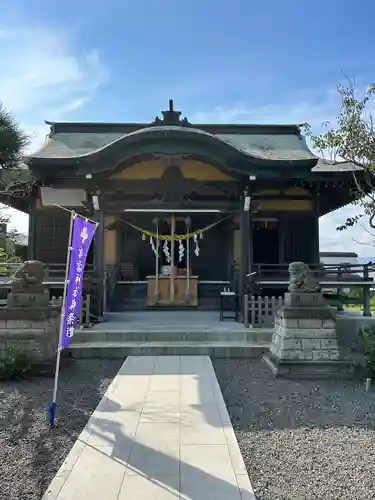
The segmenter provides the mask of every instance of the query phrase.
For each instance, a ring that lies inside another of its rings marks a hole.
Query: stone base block
[[[53,362],[55,360],[58,344],[60,320],[60,308],[51,306],[47,307],[22,307],[6,308],[0,311],[0,358],[6,355],[7,348],[17,347],[29,355],[31,361],[39,365],[45,363]]]
[[[284,303],[285,307],[301,308],[312,307],[326,307],[326,302],[321,292],[289,292],[284,294]]]
[[[283,318],[292,320],[307,319],[312,319],[329,320],[335,318],[336,310],[327,304],[325,307],[292,307],[286,306],[279,310],[275,318],[279,318],[282,313]]]
[[[31,294],[41,294],[45,293],[46,289],[46,286],[42,284],[25,284],[23,280],[19,281],[15,280],[12,283],[12,285],[11,292],[17,294],[26,294],[24,293]]]
[[[47,290],[42,293],[12,293],[14,292],[8,294],[7,303],[8,308],[20,308],[48,307],[49,303],[49,294]]]
[[[357,375],[362,376],[351,361],[347,360],[310,361],[304,360],[280,360],[270,354],[263,356],[264,361],[271,371],[275,376],[290,379],[351,379]]]

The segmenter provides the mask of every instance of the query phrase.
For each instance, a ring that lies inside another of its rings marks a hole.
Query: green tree
[[[29,138],[21,129],[9,111],[0,102],[0,164],[2,169],[6,169],[13,168],[23,161],[23,154],[25,149],[29,143]]]
[[[18,198],[22,198],[28,195],[34,184],[34,181],[26,164],[24,155],[25,149],[29,144],[30,140],[28,136],[22,130],[10,112],[6,108],[0,101],[0,203],[7,205],[12,205],[12,199]],[[0,207],[0,245],[5,249],[8,254],[13,252],[10,250],[19,242],[21,235],[15,230],[7,232],[7,225],[9,218]]]
[[[9,194],[13,196],[22,196],[29,191],[33,183],[33,179],[25,162],[25,148],[30,144],[30,139],[28,135],[24,133],[10,112],[4,106],[0,101],[0,194]]]
[[[303,125],[306,135],[310,138],[313,148],[317,150],[324,159],[332,164],[351,163],[354,168],[352,173],[354,182],[353,200],[358,207],[358,213],[348,218],[337,230],[344,230],[359,222],[365,216],[371,229],[375,231],[375,131],[373,118],[371,110],[374,103],[375,83],[369,86],[362,95],[358,95],[354,83],[349,81],[348,85],[339,85],[337,89],[340,100],[340,107],[336,122],[333,126],[328,122],[323,123],[324,131],[316,136],[308,124]],[[375,233],[371,235],[375,238]]]

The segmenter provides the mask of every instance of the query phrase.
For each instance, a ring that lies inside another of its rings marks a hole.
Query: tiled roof
[[[41,150],[33,154],[30,158],[57,158],[72,159],[92,155],[119,142],[124,142],[124,147],[134,139],[140,139],[147,133],[151,131],[168,132],[175,132],[185,134],[187,138],[192,135],[209,137],[229,146],[246,155],[261,159],[278,161],[311,160],[316,158],[309,149],[303,137],[299,135],[297,127],[277,126],[233,126],[234,133],[227,133],[230,126],[221,127],[224,133],[220,133],[220,127],[204,125],[191,127],[173,126],[164,126],[143,127],[125,134],[120,128],[113,130],[97,131],[98,125],[92,124],[93,132],[87,131],[90,127],[88,123],[84,127],[84,131],[78,127],[73,127],[70,131],[68,126],[64,123],[63,131],[59,131],[59,127],[52,127],[52,134]],[[209,128],[217,129],[217,133],[208,132]]]
[[[328,172],[326,173],[342,172],[361,171],[364,169],[360,167],[348,162],[334,162],[326,160],[320,159],[319,160],[316,166],[312,168],[312,172],[318,172],[316,173],[323,172],[321,173]]]

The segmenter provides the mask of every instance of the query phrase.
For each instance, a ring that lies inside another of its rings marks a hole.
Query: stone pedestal
[[[36,363],[45,363],[54,362],[56,355],[58,345],[60,318],[60,306],[39,307],[28,308],[16,307],[9,309],[4,309],[0,311],[0,359],[8,347],[16,346],[20,348],[29,355],[31,360]]]
[[[328,305],[320,292],[291,292],[285,294],[285,304],[278,312],[275,319],[275,329],[269,355],[265,356],[264,360],[275,375],[284,376],[290,378],[330,378],[334,376],[343,377],[351,377],[353,368],[351,361],[343,358],[338,343],[336,328],[335,310]]]

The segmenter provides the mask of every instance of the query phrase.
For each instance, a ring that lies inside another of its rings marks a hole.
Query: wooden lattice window
[[[36,244],[36,258],[48,263],[61,263],[66,261],[67,250],[69,229],[69,218],[62,216],[58,216],[53,213],[48,214],[44,214],[38,218],[39,229]]]

